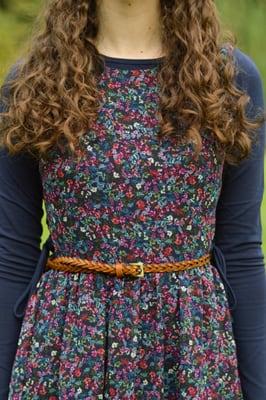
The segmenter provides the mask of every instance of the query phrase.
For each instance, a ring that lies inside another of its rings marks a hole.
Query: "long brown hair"
[[[52,146],[60,143],[63,138],[69,149],[74,153],[80,136],[85,133],[96,118],[101,105],[97,84],[97,80],[102,69],[103,61],[92,41],[96,38],[99,25],[96,0],[50,0],[43,10],[44,23],[32,38],[31,46],[23,59],[18,63],[16,76],[9,83],[8,109],[0,115],[1,145],[5,145],[12,155],[24,149],[35,155],[44,157]],[[226,161],[235,164],[249,155],[255,131],[265,120],[265,115],[261,114],[252,120],[247,117],[245,108],[249,100],[248,95],[236,87],[234,80],[236,69],[232,54],[228,53],[226,58],[222,52],[221,29],[217,10],[213,0],[160,0],[163,44],[166,56],[158,72],[158,79],[160,86],[160,135],[173,135],[179,140],[193,139],[197,156],[200,152],[202,144],[202,130],[213,136],[226,153]],[[233,35],[227,40],[227,46],[235,46],[236,41]],[[41,12],[37,21],[41,21]]]

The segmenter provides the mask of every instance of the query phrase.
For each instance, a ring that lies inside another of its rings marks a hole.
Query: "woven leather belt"
[[[49,236],[44,244],[39,256],[36,267],[31,279],[23,292],[19,297],[13,307],[13,313],[16,318],[20,319],[24,318],[27,301],[36,290],[39,281],[43,273],[47,267],[47,260],[49,260],[49,264],[51,267],[51,261],[54,260],[53,265],[57,258],[49,258],[49,252],[54,252],[54,245],[51,236]],[[227,293],[229,302],[230,310],[234,310],[237,305],[237,298],[226,276],[226,261],[222,251],[213,240],[210,250],[211,258],[211,263],[218,271]],[[133,272],[134,268],[137,268],[137,275],[142,276],[142,266],[143,268],[143,273],[153,265],[155,264],[146,264],[145,266],[141,263],[131,263],[130,271]],[[185,269],[194,267],[201,264],[195,263],[195,260],[185,260],[186,265]],[[177,270],[184,269],[184,261],[175,264],[175,269],[177,264],[182,267]],[[119,267],[110,266],[110,264],[105,264],[114,271],[114,269],[118,271],[119,275]],[[156,272],[162,271],[161,264],[156,264]],[[126,268],[123,263],[122,268],[123,274],[125,269],[128,270],[128,263]],[[207,257],[203,263],[208,262],[209,257]],[[164,268],[170,263],[162,264]],[[201,258],[196,261],[200,262]],[[99,262],[95,264],[99,266]],[[173,267],[173,263],[169,264]],[[173,271],[172,267],[171,271]]]
[[[96,272],[105,273],[111,275],[115,275],[118,277],[128,276],[139,277],[143,277],[145,273],[172,272],[189,269],[202,266],[209,262],[212,254],[208,253],[198,259],[186,260],[170,263],[169,262],[163,263],[154,263],[146,264],[142,262],[125,263],[119,262],[111,264],[90,260],[68,257],[62,257],[48,258],[45,270],[53,269],[70,272]]]

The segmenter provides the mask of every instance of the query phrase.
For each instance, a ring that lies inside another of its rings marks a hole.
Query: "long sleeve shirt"
[[[213,260],[219,271],[227,291],[232,314],[233,327],[237,350],[241,382],[245,400],[266,400],[266,277],[264,259],[262,248],[262,228],[260,211],[264,188],[264,169],[265,125],[259,129],[259,142],[253,147],[251,156],[238,166],[224,165],[222,188],[217,205],[215,237],[213,243]],[[42,183],[38,168],[38,163],[25,153],[11,157],[4,148],[0,153],[0,400],[7,400],[9,383],[26,304],[29,297],[34,290],[42,272],[52,244],[50,237],[41,250],[40,246],[42,233],[43,200]],[[239,88],[244,89],[251,98],[247,109],[248,115],[254,115],[256,107],[264,108],[262,81],[259,71],[252,59],[237,48],[233,53],[240,70],[235,78]]]

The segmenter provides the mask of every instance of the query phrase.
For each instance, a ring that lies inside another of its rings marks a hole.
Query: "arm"
[[[28,285],[34,272],[40,253],[40,243],[42,232],[41,220],[43,215],[42,204],[42,187],[37,162],[24,153],[12,157],[8,154],[6,149],[0,148],[0,155],[0,400],[7,400],[11,371],[17,347],[17,343],[21,328],[22,320],[14,315],[14,305]],[[0,101],[0,113],[5,109]]]
[[[266,400],[266,277],[264,259],[262,248],[262,231],[260,210],[264,191],[264,160],[265,138],[265,125],[259,129],[259,143],[253,146],[251,156],[238,166],[225,165],[221,193],[217,204],[216,219],[215,243],[221,249],[225,259],[227,278],[235,294],[237,302],[236,308],[232,312],[234,337],[236,342],[238,362],[242,388],[245,400]],[[256,106],[264,110],[264,104],[262,82],[258,69],[250,57],[243,53],[239,49],[235,49],[235,57],[240,69],[236,79],[237,84],[249,94],[250,98],[247,110],[248,115],[254,115]]]

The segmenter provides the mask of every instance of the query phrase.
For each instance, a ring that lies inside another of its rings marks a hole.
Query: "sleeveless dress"
[[[211,261],[201,267],[170,273],[148,273],[139,278],[125,277],[121,278],[99,273],[74,273],[50,270],[41,275],[36,290],[29,298],[21,330],[10,383],[9,400],[59,400],[81,399],[154,400],[158,399],[177,400],[243,400],[241,389],[231,315],[225,286],[217,269]],[[39,162],[48,225],[54,246],[54,257],[66,255],[111,263],[140,261],[148,263],[170,262],[201,257],[209,251],[215,233],[215,211],[222,183],[223,160],[219,161],[215,154],[213,138],[203,133],[203,148],[198,160],[194,160],[192,143],[176,145],[172,138],[158,139],[158,85],[156,73],[160,59],[130,60],[105,56],[105,66],[99,84],[104,101],[96,122],[81,139],[79,150],[81,158],[79,162],[63,151],[53,151],[49,160]]]

